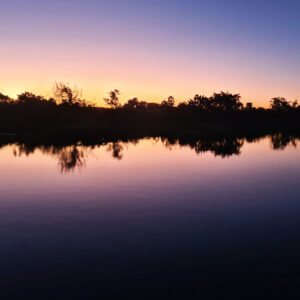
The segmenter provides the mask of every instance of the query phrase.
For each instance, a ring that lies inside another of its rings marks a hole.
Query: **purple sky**
[[[257,105],[267,106],[270,98],[274,96],[284,96],[291,100],[299,97],[300,91],[298,80],[300,71],[300,28],[298,23],[299,1],[256,0],[232,1],[217,0],[197,1],[145,1],[137,0],[117,1],[113,0],[105,1],[28,0],[24,1],[1,1],[0,18],[0,68],[0,91],[13,96],[25,90],[50,96],[54,81],[64,81],[82,88],[85,96],[100,101],[110,89],[117,88],[121,90],[123,100],[136,96],[142,100],[160,101],[171,94],[179,101],[185,100],[197,93],[208,95],[221,90],[241,93],[243,101],[252,101]]]

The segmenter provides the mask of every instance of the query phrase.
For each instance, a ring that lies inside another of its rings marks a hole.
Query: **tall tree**
[[[109,106],[113,108],[118,108],[120,106],[119,99],[120,91],[116,89],[114,90],[109,92],[109,97],[103,99],[105,103]]]

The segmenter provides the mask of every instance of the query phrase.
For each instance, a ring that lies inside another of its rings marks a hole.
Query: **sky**
[[[159,0],[84,0],[0,0],[0,92],[14,97],[25,90],[51,97],[54,81],[61,81],[83,90],[83,96],[100,104],[109,91],[116,88],[121,91],[120,101],[124,102],[130,98],[137,97],[141,100],[159,102],[172,94],[178,102],[187,100],[197,93],[209,96],[214,92],[225,91],[241,94],[243,102],[251,101],[257,106],[268,106],[270,98],[281,95],[291,100],[300,99],[300,29],[299,22],[300,0]]]

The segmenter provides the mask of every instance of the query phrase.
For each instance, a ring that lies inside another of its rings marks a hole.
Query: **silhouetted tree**
[[[145,101],[140,101],[138,105],[138,108],[142,110],[146,110],[148,107],[148,103]]]
[[[187,102],[175,106],[173,97],[171,96],[160,104],[140,101],[136,98],[129,99],[121,108],[119,101],[119,90],[113,90],[105,100],[108,106],[118,109],[113,111],[104,107],[91,107],[86,105],[78,90],[73,90],[67,85],[63,83],[55,83],[54,91],[55,99],[50,99],[27,92],[21,94],[14,100],[10,100],[8,96],[0,94],[0,124],[2,131],[14,132],[53,131],[61,129],[70,130],[96,132],[122,131],[123,133],[132,134],[136,129],[145,132],[179,131],[183,130],[190,131],[203,130],[210,127],[222,128],[226,131],[239,129],[268,128],[269,132],[275,132],[279,126],[285,127],[299,126],[300,110],[297,101],[290,103],[284,98],[272,98],[271,107],[277,113],[272,113],[271,109],[261,108],[253,108],[251,101],[246,104],[244,111],[240,113],[243,107],[239,94],[232,94],[223,92],[217,93],[210,97],[203,96],[197,94]]]
[[[118,96],[120,95],[120,91],[116,89],[114,90],[109,92],[109,97],[103,99],[105,103],[109,106],[113,108],[118,108],[120,106],[119,102],[119,98]]]
[[[272,110],[277,111],[286,111],[291,109],[290,102],[288,101],[283,97],[275,97],[270,100],[270,106]]]
[[[128,100],[126,104],[124,104],[124,108],[132,109],[136,109],[138,107],[139,103],[138,98],[134,97],[134,98]]]
[[[138,101],[138,99],[136,98],[131,98],[133,99],[129,99],[127,103],[125,103],[123,107],[126,109],[145,110],[149,107],[148,106],[149,103],[148,103],[144,101]]]
[[[218,93],[214,93],[214,95],[210,98],[212,105],[213,109],[219,111],[235,111],[240,109],[244,106],[243,105],[240,101],[241,97],[240,94],[233,94],[226,92],[222,92]]]
[[[167,100],[163,100],[161,104],[162,106],[167,107],[173,107],[175,103],[175,98],[173,96],[169,96]]]
[[[192,100],[191,98],[188,102],[188,105],[192,107],[196,107],[204,111],[210,111],[212,107],[211,100],[205,96],[196,94]]]
[[[35,94],[27,92],[23,92],[25,93],[19,94],[17,99],[19,103],[26,104],[37,104],[45,102],[47,100],[44,97],[35,95]]]
[[[67,104],[71,105],[75,104],[84,106],[85,102],[82,98],[82,92],[78,90],[75,87],[74,89],[70,88],[67,84],[60,82],[56,82],[53,90],[54,96],[56,100],[63,104]]]
[[[298,101],[296,100],[294,100],[291,105],[292,108],[294,109],[298,108]]]
[[[247,102],[245,108],[245,110],[249,110],[248,111],[253,109],[253,105],[252,102]]]

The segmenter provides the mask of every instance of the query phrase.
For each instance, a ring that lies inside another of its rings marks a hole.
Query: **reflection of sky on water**
[[[159,140],[146,139],[133,143],[106,144],[96,147],[78,145],[59,148],[52,146],[27,150],[14,144],[2,147],[0,154],[1,167],[0,172],[0,229],[2,266],[0,274],[6,278],[7,286],[23,283],[27,286],[44,287],[51,283],[51,291],[55,290],[63,278],[68,277],[79,288],[96,281],[103,286],[115,290],[124,283],[126,287],[140,285],[140,273],[151,281],[164,282],[170,280],[172,287],[177,280],[188,287],[195,279],[212,280],[205,270],[212,270],[222,281],[227,280],[227,267],[238,279],[243,278],[245,271],[255,274],[263,269],[269,279],[286,273],[286,267],[293,265],[297,268],[297,257],[300,250],[298,243],[300,220],[299,189],[300,169],[298,164],[300,153],[292,139],[268,138],[252,142],[238,140],[242,146],[238,154],[221,156],[210,150],[196,154],[194,145],[181,145]],[[61,172],[63,159],[64,168],[75,172]],[[279,150],[273,150],[274,144]]]

